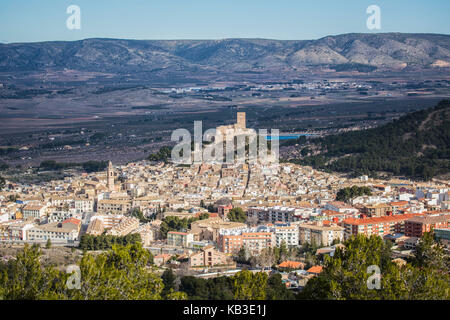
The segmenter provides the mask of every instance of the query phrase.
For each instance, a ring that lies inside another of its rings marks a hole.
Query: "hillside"
[[[450,36],[435,34],[410,34],[388,33],[386,34],[347,34],[335,36],[329,36],[316,40],[301,40],[303,41],[256,39],[192,40],[130,40],[108,39],[90,39],[68,42],[63,41],[53,42],[0,44],[0,72],[29,71],[42,71],[46,69],[68,69],[117,73],[142,72],[153,72],[170,73],[184,71],[199,73],[205,72],[212,73],[221,71],[234,72],[255,72],[292,70],[317,66],[326,66],[337,71],[375,71],[379,69],[386,70],[414,70],[426,68],[450,67]]]
[[[291,161],[313,166],[320,169],[352,173],[356,175],[363,174],[373,174],[377,172],[387,172],[392,174],[428,180],[436,176],[450,173],[450,100],[443,100],[436,107],[410,113],[392,122],[377,128],[361,131],[357,131],[311,140],[302,144],[302,154],[307,155],[301,159],[291,159]]]

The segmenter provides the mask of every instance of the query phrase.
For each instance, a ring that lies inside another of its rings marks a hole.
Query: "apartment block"
[[[236,230],[222,230],[219,234],[217,245],[220,251],[226,253],[236,253],[243,247],[248,250],[250,254],[255,255],[259,254],[263,249],[275,247],[276,241],[275,233],[271,231],[266,227],[260,227],[258,228],[252,228]]]
[[[81,221],[73,218],[68,219],[68,220],[61,222],[50,223],[42,225],[36,226],[28,230],[27,239],[31,241],[44,241],[49,240],[57,242],[69,242],[73,241],[78,240],[79,233],[81,226]]]
[[[190,233],[180,232],[171,231],[167,233],[167,244],[171,246],[174,246],[187,248],[189,247],[191,242],[194,241],[193,234]]]
[[[297,221],[301,219],[298,209],[290,207],[273,206],[275,207],[253,207],[249,208],[247,214],[249,218],[257,219],[258,223],[266,222],[273,223],[277,222],[286,223]]]
[[[280,247],[283,242],[289,247],[297,247],[299,244],[299,230],[297,225],[276,225],[275,228],[275,237],[276,247]]]
[[[354,218],[350,218],[343,221],[343,225],[345,229],[344,239],[347,239],[353,235],[362,234],[370,236],[371,235],[378,235],[382,237],[388,234],[399,233],[405,233],[405,221],[409,219],[414,217],[424,215],[417,213],[412,213],[410,214],[405,214],[379,217],[358,219]]]
[[[117,236],[124,236],[130,234],[134,230],[138,228],[139,228],[139,219],[138,219],[134,217],[124,217],[120,222],[120,223],[114,226],[106,232],[108,233],[106,234]]]
[[[124,214],[130,211],[131,209],[131,201],[123,200],[118,200],[107,199],[103,200],[99,200],[98,203],[97,208],[97,212],[101,214],[109,213],[114,214]]]
[[[411,237],[422,237],[423,233],[432,231],[434,229],[444,229],[449,226],[450,214],[439,214],[437,215],[431,215],[414,217],[405,221],[405,235]]]
[[[24,206],[22,210],[23,216],[23,218],[27,218],[31,217],[35,219],[39,219],[45,216],[46,212],[47,206],[41,204],[29,203]]]
[[[192,269],[192,267],[211,267],[219,265],[227,265],[227,255],[214,249],[214,246],[210,245],[203,248],[200,252],[194,253],[189,256],[189,265]]]
[[[342,241],[344,238],[344,228],[340,226],[334,225],[324,225],[320,223],[309,223],[299,224],[299,239],[300,243],[313,243],[317,245],[324,246],[328,246],[332,245],[333,241],[337,240]]]

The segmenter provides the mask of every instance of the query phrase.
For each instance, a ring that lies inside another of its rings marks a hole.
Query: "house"
[[[310,274],[313,275],[318,275],[323,271],[323,267],[321,266],[314,266],[310,268],[306,271]]]
[[[334,225],[325,225],[320,223],[309,223],[299,224],[299,239],[302,244],[307,243],[314,243],[317,245],[321,245],[330,246],[335,241],[342,241],[344,237],[344,228],[340,226]]]
[[[155,255],[153,259],[154,264],[158,266],[161,266],[167,263],[172,256],[173,255],[167,254],[157,254],[159,255]]]
[[[284,261],[277,266],[279,268],[293,269],[297,270],[300,269],[304,269],[304,263],[296,261],[292,261],[286,260],[288,261]]]
[[[194,267],[210,267],[222,265],[227,265],[227,255],[214,249],[214,246],[210,245],[202,248],[200,252],[194,253],[189,256],[189,267],[193,268]]]
[[[79,239],[78,238],[81,226],[81,220],[70,218],[62,222],[58,222],[41,225],[34,227],[28,230],[27,238],[31,241],[45,241],[49,240],[57,242],[72,242]]]
[[[187,248],[189,247],[191,242],[194,241],[193,234],[191,233],[179,232],[173,231],[171,231],[167,233],[167,244],[171,246],[175,246]]]
[[[28,203],[22,208],[23,218],[33,217],[31,218],[39,219],[45,216],[46,212],[47,206],[46,206],[42,204],[32,203]]]

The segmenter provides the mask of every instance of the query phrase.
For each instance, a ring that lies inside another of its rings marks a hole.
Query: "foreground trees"
[[[231,277],[224,276],[210,279],[204,279],[188,276],[181,278],[180,290],[187,293],[189,299],[198,300],[235,300],[285,300],[294,299],[294,294],[282,283],[280,274],[271,275],[270,278],[265,272],[258,272],[254,273],[248,270],[244,270]]]
[[[308,282],[299,297],[303,299],[450,299],[450,279],[448,271],[423,263],[421,257],[413,264],[408,263],[401,267],[391,260],[390,248],[380,237],[376,236],[367,237],[360,235],[350,239],[345,242],[346,249],[337,249],[333,258],[328,258],[322,273]],[[375,273],[368,266],[378,266],[381,272],[379,289],[370,289],[369,284]]]
[[[190,276],[181,278],[179,289],[177,278],[171,270],[167,270],[161,278],[155,273],[151,260],[151,254],[138,243],[125,245],[113,245],[111,250],[96,254],[86,252],[72,274],[59,270],[52,266],[43,265],[41,261],[41,249],[37,246],[26,246],[16,257],[4,264],[0,263],[0,300],[74,299],[83,300],[96,299],[100,300],[117,299],[123,300],[176,299],[263,300],[294,299],[294,294],[283,285],[280,274],[268,275],[263,272],[240,271],[231,277],[220,277],[209,279],[202,279]],[[337,248],[334,257],[326,259],[322,273],[309,281],[297,298],[304,299],[450,299],[450,282],[448,256],[444,255],[443,248],[433,240],[432,234],[425,234],[420,241],[415,252],[415,257],[409,262],[398,264],[391,259],[391,250],[390,245],[377,236],[366,237],[361,235],[347,240],[343,249]],[[375,278],[373,265],[379,268],[380,276]],[[371,279],[379,280],[379,286],[369,286],[374,283]]]
[[[0,299],[22,300],[57,299],[98,300],[153,300],[162,298],[163,280],[154,272],[151,264],[149,252],[143,248],[139,242],[125,246],[114,245],[111,250],[97,255],[85,253],[79,265],[79,269],[71,274],[60,271],[50,266],[42,266],[40,259],[41,254],[39,248],[26,246],[22,252],[18,254],[15,260],[10,260],[6,265],[0,265]],[[168,299],[186,299],[185,293],[176,292],[172,289],[164,295]]]
[[[5,265],[0,265],[0,300],[15,300],[64,299],[67,295],[65,282],[69,276],[65,273],[59,271],[52,267],[43,267],[40,262],[40,249],[36,246],[31,247],[26,245],[23,251],[18,254],[15,260],[11,260]]]
[[[161,278],[152,271],[150,264],[150,254],[138,243],[125,246],[113,246],[112,250],[96,256],[89,254],[84,255],[80,263],[81,277],[81,289],[71,292],[72,298],[76,299],[99,300],[156,300],[161,299],[161,293],[163,289],[163,284]]]

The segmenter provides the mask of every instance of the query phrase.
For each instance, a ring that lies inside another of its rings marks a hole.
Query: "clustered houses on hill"
[[[399,257],[409,254],[406,249],[414,248],[418,237],[429,230],[436,230],[436,236],[445,241],[449,241],[450,191],[448,184],[435,182],[420,183],[401,180],[373,180],[366,176],[350,179],[340,175],[321,172],[311,168],[290,163],[250,164],[197,164],[186,166],[143,161],[115,167],[110,162],[106,172],[84,174],[38,185],[23,185],[7,182],[0,194],[0,242],[46,242],[49,238],[52,242],[68,245],[77,245],[82,234],[120,236],[139,234],[145,247],[155,255],[155,263],[194,270],[205,268],[231,268],[236,265],[231,258],[243,250],[256,257],[273,248],[295,248],[307,244],[323,248],[318,254],[333,254],[337,243],[357,234],[377,235],[393,241]],[[367,187],[371,195],[356,196],[345,202],[335,201],[339,190],[354,186]],[[232,210],[239,207],[245,212],[246,222],[230,221]],[[320,266],[300,272],[306,276],[313,276],[321,271]],[[184,221],[183,228],[168,226],[168,221]],[[213,212],[205,219],[206,208]],[[281,266],[292,265],[305,266],[290,262]]]

